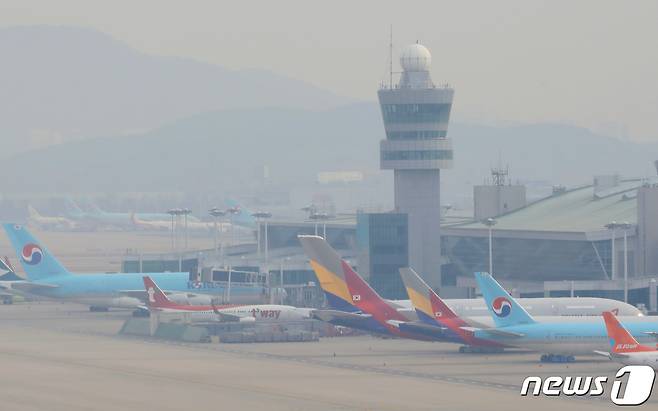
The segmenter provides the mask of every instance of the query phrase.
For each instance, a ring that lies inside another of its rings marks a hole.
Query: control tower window
[[[431,139],[444,138],[447,136],[447,132],[444,130],[419,130],[417,131],[393,131],[387,132],[387,138],[390,140],[427,140]]]
[[[403,123],[442,122],[448,122],[451,104],[382,104],[383,120],[387,123]]]
[[[449,160],[453,158],[453,154],[452,150],[424,150],[414,151],[407,150],[403,151],[388,151],[383,153],[384,160]]]

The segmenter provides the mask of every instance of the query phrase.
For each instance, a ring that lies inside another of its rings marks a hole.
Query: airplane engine
[[[192,295],[194,296],[189,296],[187,300],[190,305],[212,305],[213,300],[211,296],[205,295]]]
[[[177,304],[184,305],[212,305],[212,297],[205,295],[189,295],[185,293],[173,293],[168,295],[169,299]]]
[[[188,299],[187,294],[183,293],[172,293],[167,295],[168,298],[173,302],[180,305],[189,305],[190,303]]]
[[[109,305],[116,308],[136,308],[143,304],[139,299],[131,297],[124,296],[124,297],[113,298]]]

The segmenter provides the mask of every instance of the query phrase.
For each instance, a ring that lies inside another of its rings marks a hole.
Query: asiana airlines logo
[[[551,397],[568,396],[582,397],[587,396],[595,397],[603,395],[609,385],[609,378],[605,376],[580,376],[572,377],[551,376],[543,379],[536,376],[529,376],[523,382],[520,392],[521,396],[538,396],[542,395]],[[618,370],[612,383],[610,394],[611,403],[622,406],[637,406],[646,402],[652,394],[655,378],[655,372],[651,367],[644,365],[628,365]]]

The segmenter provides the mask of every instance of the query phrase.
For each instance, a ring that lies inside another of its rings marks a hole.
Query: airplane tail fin
[[[41,214],[30,204],[29,203],[27,207],[28,209],[28,213],[29,217],[33,219],[37,219],[41,217]]]
[[[400,268],[400,273],[407,292],[420,320],[435,326],[437,322],[461,320],[455,312],[449,307],[444,302],[423,280],[412,268]]]
[[[135,212],[133,210],[130,215],[130,219],[132,224],[137,227],[138,226],[140,226],[141,222],[137,217]]]
[[[0,281],[13,281],[24,280],[16,274],[14,269],[8,259],[5,255],[0,261]]]
[[[232,199],[226,199],[225,204],[229,207],[231,222],[244,227],[251,228],[256,228],[257,224],[257,220],[256,219],[249,210],[243,207],[236,201]]]
[[[475,277],[486,303],[488,309],[497,327],[502,327],[523,324],[528,324],[537,322],[532,317],[489,273],[481,273],[475,273]]]
[[[303,248],[317,277],[329,305],[333,309],[348,312],[356,312],[361,310],[354,305],[350,291],[347,284],[344,267],[349,265],[344,262],[339,255],[322,237],[306,235],[300,235],[298,237]]]
[[[623,353],[649,351],[655,351],[651,348],[640,344],[623,326],[612,312],[603,312],[602,314],[605,322],[606,328],[610,341],[612,353]]]
[[[175,304],[171,301],[150,276],[144,276],[143,280],[146,292],[148,297],[147,302],[147,306],[150,308],[165,308],[174,306]]]
[[[53,276],[66,275],[70,274],[68,270],[48,251],[46,247],[40,244],[38,240],[34,238],[27,228],[21,225],[11,224],[2,224],[29,280],[36,281]]]
[[[98,206],[95,202],[91,201],[88,201],[84,204],[88,204],[87,205],[93,214],[100,216],[106,214],[106,212]]]
[[[82,210],[75,201],[70,198],[67,197],[65,200],[65,206],[67,210],[68,211],[72,213],[82,213]]]

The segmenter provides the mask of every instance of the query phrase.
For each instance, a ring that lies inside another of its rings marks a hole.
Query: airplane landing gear
[[[545,354],[541,355],[540,360],[543,363],[570,363],[575,362],[575,357],[572,355],[564,355],[548,354]]]

